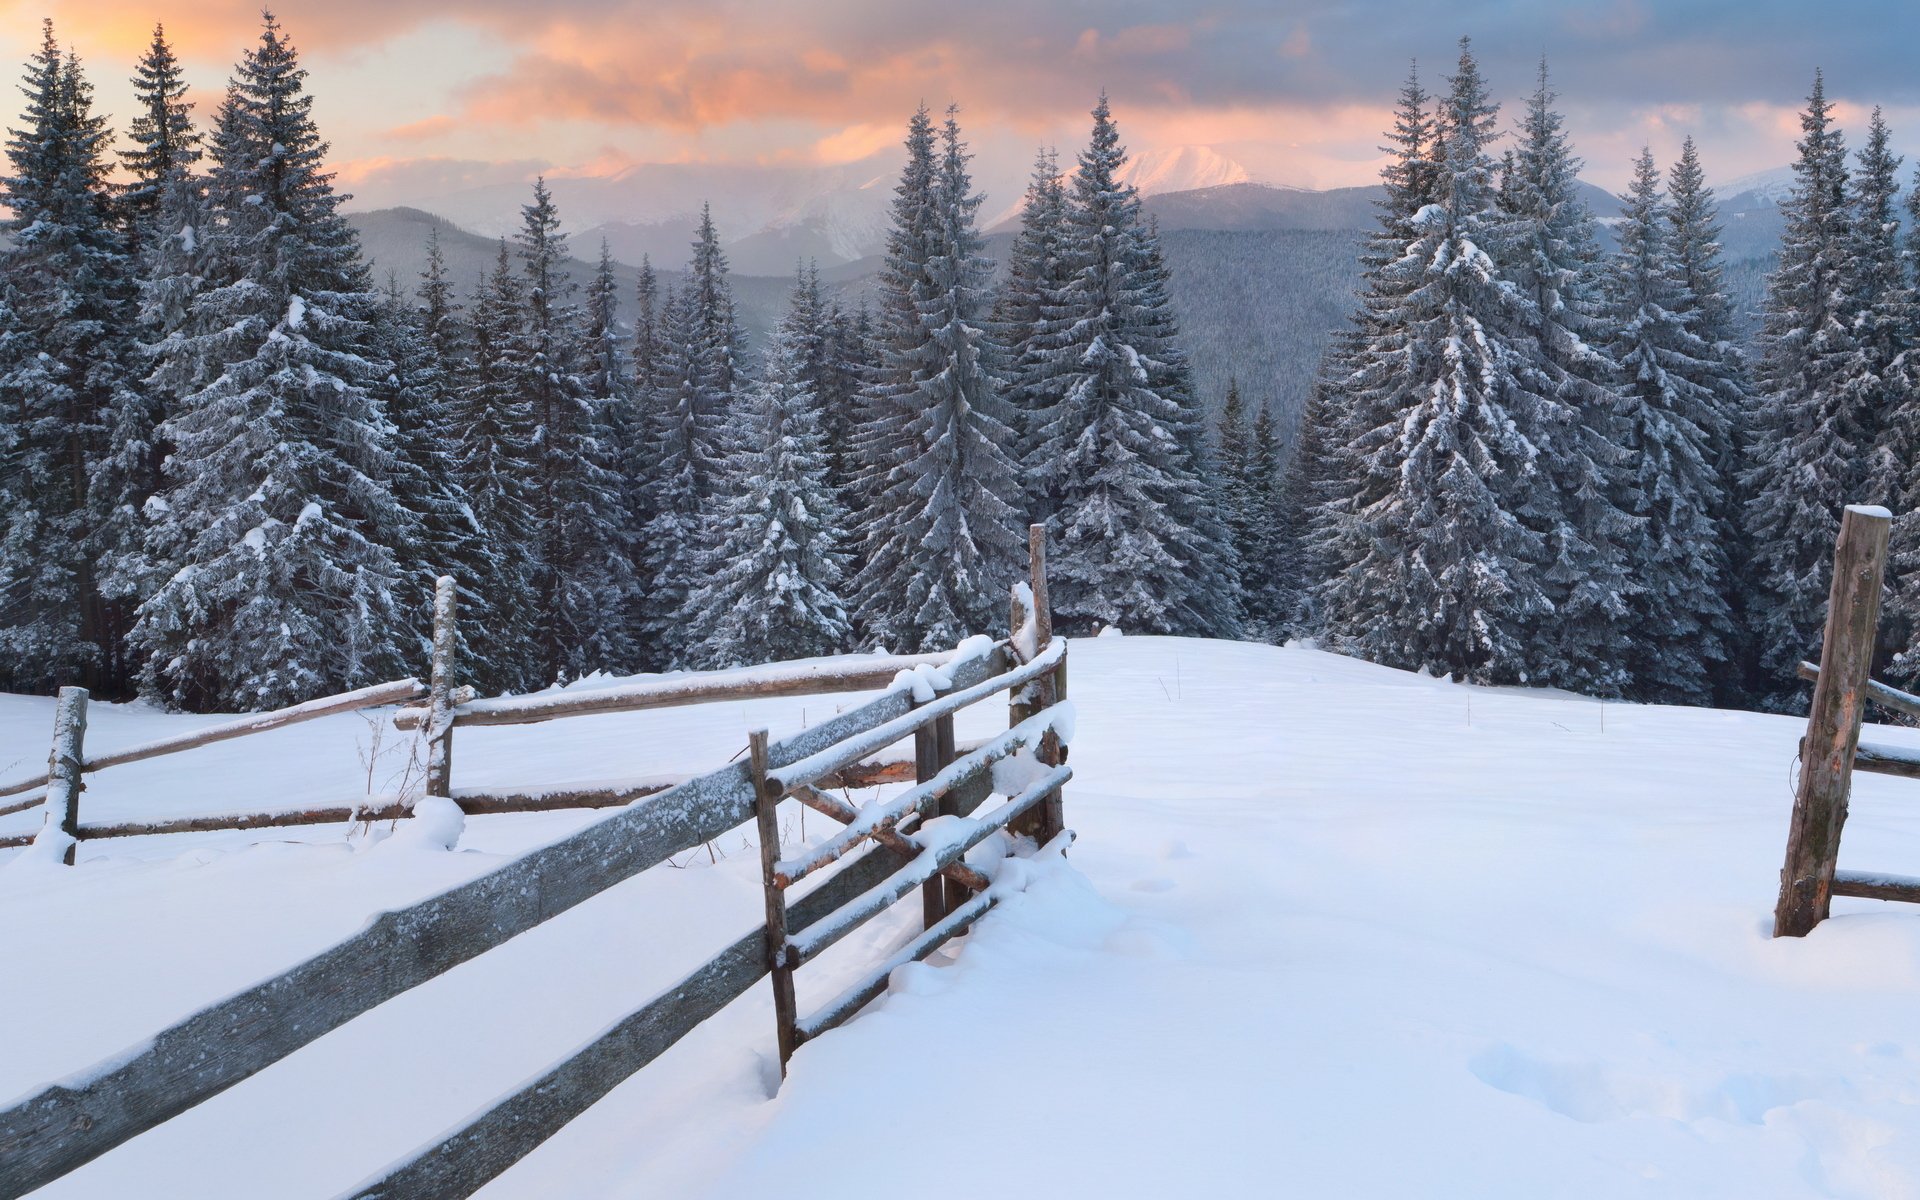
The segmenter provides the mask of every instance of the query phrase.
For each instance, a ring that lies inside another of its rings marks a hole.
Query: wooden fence
[[[770,742],[762,730],[750,735],[748,759],[680,783],[439,895],[374,918],[363,931],[283,973],[187,1017],[138,1046],[0,1112],[0,1200],[22,1196],[230,1087],[386,1001],[642,872],[751,820],[760,834],[768,917],[703,965],[515,1092],[345,1194],[367,1200],[468,1196],[768,974],[774,974],[777,1038],[783,1067],[797,1044],[844,1021],[881,990],[892,967],[929,954],[997,902],[991,882],[965,864],[962,854],[999,828],[1013,828],[1046,846],[1065,847],[1060,788],[1070,777],[1064,750],[1066,642],[1050,638],[1044,613],[1044,545],[1036,526],[1032,543],[1033,581],[1014,587],[1012,636],[998,643],[978,638],[914,681],[792,737]],[[922,893],[925,930],[804,1021],[794,1011],[792,972],[849,931],[917,889]],[[445,795],[451,767],[450,731],[473,714],[542,713],[535,720],[656,705],[638,687],[618,702],[606,693],[456,705],[448,676],[438,671],[431,688],[442,696],[420,718],[442,746],[431,794]],[[898,796],[857,807],[826,794],[823,783],[909,735],[914,739],[916,785]],[[788,795],[846,824],[840,833],[790,859],[781,858],[774,806]],[[1010,729],[965,752],[954,744],[953,715],[1002,693],[1010,694]],[[982,818],[970,817],[994,791],[995,764],[1020,753],[1026,769],[1001,772],[1020,789]],[[791,903],[787,891],[837,861],[840,867]],[[922,833],[915,822],[938,813],[964,818]],[[566,699],[594,705],[564,712]]]
[[[1920,903],[1920,878],[1838,869],[1838,854],[1855,770],[1920,779],[1920,752],[1859,742],[1865,711],[1869,701],[1910,717],[1920,717],[1920,697],[1871,679],[1891,521],[1886,509],[1851,505],[1842,513],[1820,664],[1800,663],[1799,675],[1815,682],[1807,729],[1800,746],[1800,770],[1775,916],[1774,936],[1804,936],[1828,916],[1833,895]]]
[[[888,686],[901,671],[945,663],[949,654],[898,655],[701,673],[596,690],[475,701],[471,688],[455,687],[454,581],[443,576],[436,589],[435,634],[431,685],[409,678],[236,719],[142,745],[89,757],[84,751],[89,693],[75,686],[59,689],[49,769],[0,784],[0,798],[32,793],[26,799],[0,805],[0,817],[38,807],[45,809],[42,832],[0,836],[0,849],[24,846],[44,835],[64,843],[63,860],[71,866],[77,841],[188,832],[291,827],[412,817],[415,799],[404,795],[288,810],[266,810],[103,824],[82,824],[79,810],[85,775],[105,768],[175,754],[332,715],[424,700],[425,707],[403,708],[393,719],[400,730],[427,730],[426,795],[450,797],[469,815],[620,806],[684,781],[657,777],[580,785],[453,789],[451,785],[452,730],[457,726],[513,724],[728,700],[857,692]],[[863,787],[912,779],[913,762],[905,759],[853,763],[830,782],[835,787]]]

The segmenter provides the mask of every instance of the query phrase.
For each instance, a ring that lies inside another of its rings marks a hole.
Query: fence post
[[[79,833],[78,814],[79,799],[83,788],[84,740],[89,692],[80,687],[63,687],[59,689],[49,761],[46,815],[41,836],[48,836],[56,829],[65,836],[64,865],[74,866]]]
[[[454,577],[444,574],[436,580],[432,658],[426,733],[427,747],[426,796],[451,798],[452,716],[456,645],[456,591]]]
[[[1032,524],[1029,530],[1029,578],[1024,596],[1019,584],[1014,585],[1010,610],[1010,636],[1016,644],[1022,629],[1031,621],[1034,629],[1033,648],[1035,654],[1045,650],[1051,643],[1051,616],[1046,575],[1046,534],[1044,525]],[[1064,698],[1065,658],[1056,670],[1015,691],[1010,707],[1010,725],[1016,725]],[[1012,831],[1031,836],[1043,846],[1064,828],[1063,799],[1057,790],[1016,822]],[[1050,766],[1064,762],[1064,750],[1057,736],[1049,730],[1037,750],[1036,759]],[[1025,661],[1017,644],[1013,645],[1014,656]]]
[[[925,783],[934,778],[945,764],[940,754],[940,741],[935,722],[921,727],[914,733],[915,755],[915,783]],[[923,928],[931,928],[946,916],[948,901],[944,877],[936,874],[921,885],[923,908]],[[942,811],[947,807],[943,799]]]
[[[1045,526],[1037,523],[1029,528],[1030,585],[1034,598],[1034,618],[1036,626],[1036,650],[1045,650],[1051,643],[1051,614],[1046,562],[1047,542]],[[1036,840],[1043,847],[1064,831],[1063,793],[1056,788],[1036,809]],[[1063,646],[1063,655],[1055,672],[1035,682],[1041,706],[1050,706],[1066,700],[1066,660]],[[1065,763],[1065,748],[1056,732],[1049,730],[1043,737],[1037,756],[1044,765],[1057,766]]]
[[[792,969],[787,960],[787,911],[784,891],[775,880],[780,853],[780,836],[777,819],[777,809],[781,796],[768,779],[768,734],[763,728],[749,733],[749,763],[755,800],[755,813],[762,865],[766,921],[766,951],[774,997],[780,1076],[785,1079],[789,1061],[798,1043],[796,1003]]]
[[[1884,508],[1849,505],[1843,512],[1837,545],[1819,672],[1814,689],[1806,733],[1800,745],[1801,766],[1776,910],[1774,936],[1804,936],[1829,915],[1831,890],[1842,828],[1846,817],[1853,759],[1858,744],[1873,656],[1891,519]]]

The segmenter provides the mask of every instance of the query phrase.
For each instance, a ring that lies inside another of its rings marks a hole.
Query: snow
[[[989,873],[1004,896],[961,943],[893,972],[890,992],[850,1024],[802,1047],[775,1097],[770,996],[757,988],[486,1188],[481,1197],[738,1197],[819,1181],[837,1197],[889,1199],[938,1164],[913,1137],[852,1139],[850,1121],[920,1112],[962,1079],[980,1082],[984,1118],[1024,1136],[993,1139],[992,1170],[1026,1195],[1407,1197],[1885,1198],[1920,1195],[1920,911],[1847,898],[1809,939],[1768,937],[1802,721],[1762,714],[1605,704],[1556,692],[1461,687],[1312,650],[1138,636],[1075,642],[1071,691],[1081,712],[1064,811],[1078,838],[1068,859],[1008,858]],[[759,856],[738,832],[620,886],[413,991],[39,1193],[51,1200],[190,1192],[210,1198],[335,1195],[540,1071],[756,924],[761,906]],[[17,1095],[125,1052],[169,1022],[355,932],[369,916],[440,890],[604,815],[586,812],[471,818],[454,853],[352,843],[336,828],[83,842],[79,867],[0,871],[0,1027],[29,1031],[0,1052],[0,1096]],[[782,737],[863,697],[772,699],[459,732],[455,782],[476,787],[628,772],[691,773],[724,763],[760,725]],[[347,714],[90,776],[82,817],[178,816],[302,796],[335,803],[366,789],[368,723]],[[1911,780],[1857,778],[1841,866],[1920,874],[1920,820]],[[912,897],[799,971],[800,1010],[809,1014],[908,944],[920,916]],[[92,705],[88,746],[108,750],[214,723],[131,705]],[[0,747],[44,745],[53,701],[0,695]],[[960,714],[962,741],[1004,729],[1005,705],[987,701]],[[786,810],[787,853],[838,826]],[[1871,739],[1920,750],[1920,731],[1887,727]],[[39,828],[31,811],[0,819],[0,834]]]

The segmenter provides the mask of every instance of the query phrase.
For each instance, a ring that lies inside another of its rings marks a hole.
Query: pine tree
[[[1230,378],[1228,390],[1217,419],[1215,443],[1210,465],[1223,499],[1225,518],[1237,552],[1243,563],[1251,563],[1246,551],[1251,548],[1260,517],[1250,474],[1251,432],[1244,403],[1235,378]]]
[[[1768,279],[1758,384],[1760,395],[1753,418],[1753,457],[1744,477],[1750,496],[1745,513],[1753,548],[1750,568],[1756,593],[1749,606],[1758,645],[1762,689],[1771,705],[1790,705],[1796,664],[1818,647],[1828,592],[1835,524],[1842,506],[1856,500],[1865,456],[1861,433],[1872,427],[1872,416],[1846,407],[1856,396],[1844,384],[1855,355],[1843,271],[1852,239],[1844,142],[1833,122],[1821,75],[1816,73],[1799,140],[1793,191],[1781,208],[1785,227],[1777,267]]]
[[[1889,574],[1895,583],[1887,607],[1896,646],[1902,646],[1893,664],[1894,673],[1910,687],[1920,680],[1920,465],[1910,464],[1909,473],[1901,486],[1889,560]],[[1920,168],[1916,169],[1915,180],[1905,200],[1909,226],[1902,255],[1915,310],[1909,336],[1920,343]],[[1920,407],[1909,400],[1893,420],[1911,447],[1920,445]],[[1905,372],[1910,395],[1920,394],[1920,365],[1910,357]]]
[[[1843,368],[1844,409],[1859,416],[1858,436],[1868,455],[1856,501],[1893,507],[1899,504],[1915,450],[1908,356],[1915,335],[1913,293],[1901,252],[1898,204],[1900,157],[1891,153],[1887,127],[1878,108],[1872,113],[1867,141],[1860,153],[1849,191],[1851,236],[1844,268],[1852,361]]]
[[[916,304],[926,290],[925,265],[933,253],[935,137],[932,121],[924,104],[910,117],[905,145],[908,157],[892,200],[884,260],[876,282],[876,307],[868,333],[871,363],[861,393],[856,420],[849,436],[852,483],[842,494],[850,513],[858,514],[862,531],[881,516],[875,506],[909,446],[907,427],[910,413],[898,398],[907,385],[906,359],[925,338]],[[869,549],[863,534],[859,552],[864,564]]]
[[[1525,299],[1499,272],[1511,219],[1497,209],[1490,153],[1498,112],[1464,38],[1458,68],[1438,109],[1438,151],[1430,200],[1401,219],[1392,208],[1401,179],[1418,186],[1430,149],[1408,138],[1391,177],[1382,240],[1399,227],[1407,236],[1398,254],[1383,253],[1366,281],[1366,310],[1344,387],[1359,416],[1340,452],[1343,470],[1352,472],[1320,518],[1335,527],[1324,543],[1333,572],[1319,590],[1332,643],[1375,661],[1480,682],[1528,682],[1541,671],[1538,630],[1553,607],[1540,579],[1548,555],[1544,537],[1527,521],[1541,485],[1536,440],[1549,402],[1532,388],[1540,354],[1524,337]]]
[[[1297,570],[1291,559],[1294,549],[1294,512],[1288,486],[1284,449],[1271,406],[1263,405],[1253,424],[1246,468],[1248,497],[1255,520],[1251,538],[1242,556],[1250,623],[1261,638],[1277,643],[1283,641],[1298,623],[1299,583]]]
[[[995,627],[1024,544],[1016,530],[1024,498],[1007,450],[1011,437],[1000,392],[1000,351],[989,330],[986,291],[992,270],[975,223],[981,197],[972,191],[967,154],[953,110],[948,111],[937,152],[924,108],[909,125],[909,160],[897,196],[881,293],[885,322],[862,442],[872,484],[863,537],[867,559],[855,583],[869,637],[904,651],[949,646],[970,634]]]
[[[1554,645],[1552,657],[1541,656],[1536,678],[1591,693],[1617,696],[1627,687],[1625,635],[1631,599],[1637,587],[1628,552],[1640,533],[1631,511],[1638,502],[1623,491],[1625,403],[1614,386],[1618,367],[1606,355],[1596,223],[1576,190],[1581,161],[1571,151],[1543,60],[1516,147],[1504,174],[1501,206],[1513,219],[1503,243],[1510,247],[1509,273],[1524,301],[1519,332],[1537,348],[1532,386],[1547,400],[1538,450],[1552,487],[1534,487],[1521,516],[1545,536],[1551,562],[1542,577],[1554,606],[1540,637]]]
[[[169,352],[187,361],[159,368],[175,377],[207,380],[169,415],[161,433],[175,446],[144,554],[155,589],[140,606],[130,641],[142,660],[143,691],[188,708],[274,706],[395,676],[405,667],[402,563],[395,551],[417,537],[417,521],[393,495],[394,433],[369,391],[390,367],[368,355],[379,295],[371,290],[353,231],[336,210],[343,199],[332,188],[297,54],[268,14],[260,40],[236,70],[215,138],[210,188],[221,217],[209,234],[212,283],[194,297],[186,331]]]
[[[852,528],[863,518],[857,451],[855,443],[863,402],[863,391],[874,366],[869,351],[871,331],[865,306],[850,312],[836,302],[828,306],[819,367],[813,383],[829,465],[829,480]],[[849,546],[850,573],[857,560]]]
[[[1630,601],[1626,662],[1638,699],[1707,704],[1729,649],[1728,564],[1716,517],[1723,489],[1713,451],[1726,435],[1718,396],[1703,382],[1716,349],[1689,328],[1685,279],[1669,249],[1670,224],[1651,151],[1643,151],[1624,202],[1619,245],[1609,276],[1610,317],[1617,334],[1610,352],[1623,368],[1627,414],[1628,488],[1641,526],[1631,551],[1638,585]]]
[[[50,20],[43,25],[43,46],[29,64],[21,87],[28,101],[23,128],[11,130],[5,149],[12,173],[0,182],[10,215],[1,226],[13,239],[0,258],[14,328],[9,356],[0,362],[0,390],[10,431],[0,462],[0,662],[0,681],[17,690],[41,690],[67,683],[116,692],[126,680],[117,652],[123,614],[99,594],[99,559],[118,548],[102,544],[98,528],[102,514],[144,503],[140,479],[116,471],[96,478],[115,430],[144,413],[145,402],[131,389],[126,367],[132,357],[133,283],[126,241],[116,226],[105,151],[111,132],[92,110],[92,90],[75,57],[61,55]]]
[[[1048,298],[1066,285],[1067,190],[1053,150],[1043,150],[1037,156],[1010,252],[1007,272],[993,314],[999,336],[1007,348],[1008,378],[1006,393],[1018,446],[1016,457],[1028,474],[1037,474],[1039,414],[1049,403],[1048,380],[1054,361],[1043,345]],[[1051,498],[1041,489],[1029,495],[1029,520],[1043,521],[1051,511]]]
[[[825,655],[849,648],[851,624],[839,590],[845,566],[840,544],[844,515],[829,484],[827,455],[817,405],[802,373],[808,347],[818,336],[804,275],[792,309],[768,349],[761,380],[746,391],[737,428],[741,440],[727,458],[726,473],[735,485],[721,495],[718,537],[705,580],[690,592],[682,618],[691,644],[684,657],[694,667],[713,668]]]
[[[658,388],[655,395],[653,443],[660,456],[646,499],[652,516],[646,529],[648,553],[644,610],[655,654],[679,665],[691,649],[679,619],[705,568],[725,478],[725,459],[735,446],[733,425],[739,382],[737,368],[742,347],[726,260],[708,209],[704,209],[687,277],[668,301],[663,315]]]
[[[536,450],[537,432],[530,403],[521,386],[520,360],[526,320],[524,292],[505,241],[501,240],[493,270],[481,284],[470,305],[471,342],[449,398],[449,470],[463,488],[487,550],[487,569],[475,585],[481,596],[470,623],[472,643],[485,648],[472,682],[486,692],[528,690],[550,682],[528,633],[540,619],[535,603],[535,563],[542,546],[535,516],[539,462]]]
[[[668,661],[654,641],[656,631],[648,602],[649,564],[658,557],[648,535],[657,514],[652,506],[663,455],[657,440],[661,430],[660,399],[663,390],[664,328],[660,283],[649,256],[643,256],[636,289],[626,411],[620,426],[624,439],[619,460],[628,525],[627,540],[630,568],[638,592],[628,604],[624,623],[637,670],[660,670]]]
[[[156,24],[151,45],[138,63],[133,81],[137,113],[128,130],[132,148],[120,152],[121,165],[133,179],[125,188],[123,203],[136,249],[146,241],[149,228],[158,217],[169,178],[177,173],[190,172],[201,157],[200,136],[191,123],[192,104],[185,99],[188,89],[183,70],[160,24]]]
[[[1238,631],[1238,575],[1230,539],[1217,514],[1218,502],[1202,480],[1204,439],[1172,316],[1156,237],[1142,222],[1138,194],[1120,175],[1126,158],[1104,94],[1094,111],[1093,135],[1073,178],[1066,236],[1066,282],[1048,295],[1039,349],[1050,359],[1034,472],[1052,500],[1050,569],[1054,612],[1068,621],[1119,625],[1130,630],[1230,637]]]
[[[619,440],[613,417],[626,383],[615,345],[613,276],[610,257],[605,256],[592,310],[584,318],[571,298],[576,286],[565,274],[566,242],[550,193],[539,179],[532,202],[522,208],[519,254],[526,284],[525,331],[515,363],[532,410],[536,488],[533,501],[538,547],[533,563],[533,594],[540,620],[533,630],[543,674],[550,679],[573,679],[596,670],[627,669],[633,657],[624,614],[637,590],[632,577],[622,480],[618,472]],[[598,387],[588,372],[599,367]],[[592,362],[596,353],[613,361]]]
[[[1757,656],[1748,644],[1747,591],[1736,583],[1747,578],[1750,550],[1744,511],[1746,496],[1740,475],[1748,442],[1747,422],[1754,406],[1748,364],[1725,283],[1717,208],[1692,138],[1688,136],[1668,178],[1668,251],[1680,279],[1675,311],[1704,346],[1700,355],[1669,367],[1670,372],[1690,381],[1713,399],[1714,419],[1702,425],[1708,439],[1707,457],[1722,487],[1714,512],[1717,539],[1726,554],[1732,629],[1728,636],[1728,657],[1739,669],[1727,671],[1716,685],[1716,700],[1727,706],[1745,703],[1749,690],[1744,670]]]
[[[1413,67],[1401,90],[1384,152],[1392,157],[1382,171],[1382,198],[1376,202],[1376,224],[1361,247],[1362,298],[1349,326],[1336,332],[1318,367],[1301,419],[1299,446],[1289,473],[1290,526],[1296,545],[1290,559],[1299,572],[1299,615],[1340,645],[1340,630],[1360,629],[1363,618],[1341,606],[1371,602],[1372,591],[1340,576],[1346,569],[1367,559],[1375,549],[1366,515],[1385,502],[1399,480],[1391,468],[1402,417],[1400,394],[1385,386],[1407,365],[1391,357],[1402,342],[1407,297],[1424,283],[1422,274],[1405,268],[1400,260],[1418,236],[1414,218],[1437,200],[1442,154],[1432,102]],[[1366,376],[1369,347],[1379,350],[1380,360]]]

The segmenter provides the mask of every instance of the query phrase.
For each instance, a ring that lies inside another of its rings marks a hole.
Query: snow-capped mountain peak
[[[1131,183],[1143,194],[1156,194],[1251,182],[1253,176],[1244,166],[1207,146],[1188,145],[1169,148],[1147,150],[1134,155],[1120,172],[1124,181]]]

